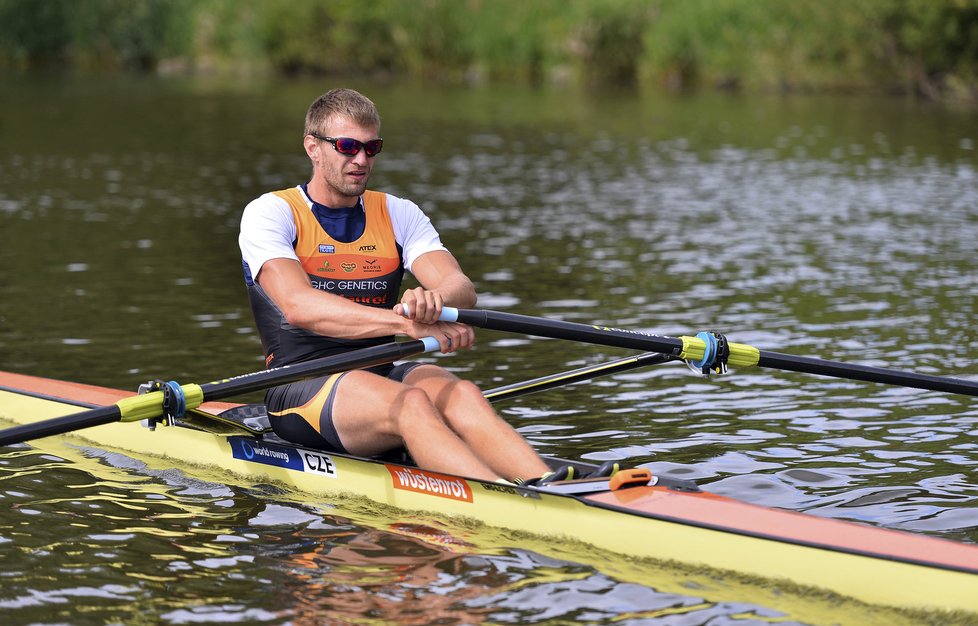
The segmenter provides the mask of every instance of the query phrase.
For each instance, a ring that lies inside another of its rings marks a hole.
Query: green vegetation
[[[415,77],[450,82],[484,81],[573,82],[595,86],[613,85],[688,88],[894,91],[935,99],[978,101],[978,0],[555,0],[145,0],[0,0],[0,68],[28,69],[58,67],[85,70],[269,72]]]

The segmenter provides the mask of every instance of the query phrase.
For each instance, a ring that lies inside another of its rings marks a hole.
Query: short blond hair
[[[360,126],[376,128],[379,132],[381,121],[379,113],[374,103],[368,98],[355,90],[344,88],[338,88],[329,91],[320,96],[310,105],[305,119],[304,135],[321,134],[334,116],[344,116],[351,119]]]

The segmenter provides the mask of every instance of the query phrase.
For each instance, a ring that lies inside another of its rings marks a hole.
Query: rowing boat
[[[363,458],[303,448],[278,439],[270,430],[262,406],[211,402],[211,391],[239,392],[252,374],[198,386],[183,386],[191,399],[181,417],[146,422],[155,428],[141,428],[136,419],[161,414],[145,408],[148,404],[160,405],[161,391],[145,394],[139,408],[130,414],[132,395],[119,390],[0,371],[0,418],[17,424],[18,433],[52,423],[57,426],[35,431],[36,437],[65,432],[108,450],[136,452],[186,467],[211,466],[255,482],[274,482],[317,498],[350,493],[410,512],[422,512],[527,534],[583,542],[610,553],[732,573],[827,591],[871,604],[925,611],[978,613],[978,546],[749,504],[703,491],[693,484],[638,472],[623,472],[621,477],[567,481],[536,487],[505,485],[421,470],[403,456]],[[434,349],[430,346],[405,348],[397,347],[399,355]],[[590,326],[608,337],[628,332]],[[533,381],[512,391],[545,386],[548,382]],[[605,370],[641,365],[635,358]],[[88,417],[83,430],[72,420],[79,415]],[[546,336],[546,328],[519,329]],[[467,323],[490,325],[483,319],[466,319]],[[364,360],[344,362],[348,366],[363,366]],[[625,337],[646,344],[647,338]],[[0,446],[16,440],[0,438]],[[572,380],[573,375],[548,380]],[[552,464],[568,462],[549,458]]]

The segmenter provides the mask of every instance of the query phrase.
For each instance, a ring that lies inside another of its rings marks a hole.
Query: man
[[[396,335],[437,338],[442,352],[450,353],[473,345],[474,331],[464,324],[437,322],[442,306],[471,307],[476,303],[475,288],[421,210],[410,201],[366,189],[369,177],[382,144],[379,114],[371,100],[351,89],[335,89],[314,100],[306,115],[303,145],[313,167],[309,183],[261,196],[245,207],[239,240],[252,309],[270,367],[388,342]],[[277,435],[299,444],[369,457],[404,445],[420,468],[490,481],[535,479],[547,474],[548,467],[523,438],[495,413],[478,388],[433,364],[406,363],[341,373],[271,389],[266,396],[271,423]],[[403,270],[408,269],[422,286],[406,291],[397,301]]]

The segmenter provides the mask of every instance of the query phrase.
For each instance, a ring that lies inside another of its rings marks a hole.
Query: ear
[[[304,148],[309,158],[314,160],[318,153],[320,146],[320,142],[314,137],[310,135],[306,135],[304,138],[303,143]]]

